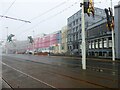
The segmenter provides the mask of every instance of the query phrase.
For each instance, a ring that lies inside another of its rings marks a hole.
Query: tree
[[[8,43],[9,42],[12,42],[12,38],[16,35],[10,34],[7,38]]]
[[[29,43],[33,43],[34,41],[32,37],[33,36],[28,36],[29,42]]]

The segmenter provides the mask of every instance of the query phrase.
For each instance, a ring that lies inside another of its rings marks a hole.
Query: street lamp
[[[8,27],[4,27],[6,28],[6,37],[8,37]]]
[[[8,27],[5,27],[7,31],[6,32],[6,46],[5,44],[6,48],[6,54],[8,54],[8,49],[7,44],[8,32]]]
[[[33,56],[34,54],[35,50],[34,52],[35,47],[34,43],[35,44],[33,41]],[[35,31],[33,29],[33,39],[36,39],[34,37],[34,35]],[[35,40],[34,40],[34,41],[35,41]]]

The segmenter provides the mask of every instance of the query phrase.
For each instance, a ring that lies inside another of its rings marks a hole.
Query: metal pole
[[[111,10],[112,8],[112,0],[111,1]]]
[[[48,55],[50,56],[51,44],[50,36],[51,36],[49,32],[49,54]]]
[[[115,61],[115,47],[114,34],[114,29],[112,27],[112,60]],[[112,0],[111,1],[111,10],[113,14],[112,4]]]
[[[115,48],[114,35],[114,29],[112,29],[112,60],[115,61]]]
[[[85,24],[84,11],[84,5],[82,5],[82,69],[86,69],[86,48],[85,35]],[[82,4],[84,4],[84,0],[82,0]]]
[[[8,44],[7,46],[8,42],[7,44],[8,32],[8,27],[5,27],[7,31],[5,32],[7,33],[6,38],[6,54],[8,54]]]
[[[6,27],[7,31],[7,38],[8,36],[8,27]]]

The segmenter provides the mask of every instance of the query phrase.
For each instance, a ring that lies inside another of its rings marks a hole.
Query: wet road
[[[118,65],[119,63],[106,62],[94,61],[90,60],[87,62],[88,68],[86,71],[81,69],[81,60],[80,60],[73,58],[52,57],[46,56],[41,56],[23,55],[3,55],[2,58],[2,62],[3,78],[14,88],[53,88],[57,89],[62,88],[113,88],[118,87]],[[93,67],[94,65],[94,69]]]

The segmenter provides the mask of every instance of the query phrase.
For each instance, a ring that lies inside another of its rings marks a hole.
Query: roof
[[[120,4],[115,6],[113,7],[115,8],[120,8]]]

